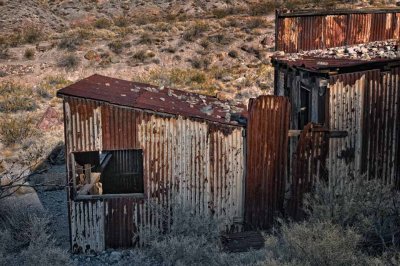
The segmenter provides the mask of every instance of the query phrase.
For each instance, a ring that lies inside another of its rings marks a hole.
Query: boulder
[[[37,125],[37,129],[38,128],[42,130],[47,130],[51,128],[62,124],[61,118],[59,114],[56,110],[56,109],[52,107],[48,107],[45,112],[42,116]]]
[[[96,52],[93,50],[89,50],[84,56],[84,58],[90,61],[99,61],[100,59],[100,55]]]

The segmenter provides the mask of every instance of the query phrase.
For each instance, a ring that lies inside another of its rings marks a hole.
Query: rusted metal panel
[[[377,72],[370,78],[365,90],[363,109],[364,107],[363,122],[363,150],[361,159],[362,165],[362,171],[367,174],[367,178],[380,178],[384,184],[399,186],[399,174],[397,166],[399,164],[398,149],[399,135],[400,137],[399,126],[400,122],[399,111],[400,96],[399,85],[399,78],[400,72],[399,68],[395,68],[390,71],[381,73]]]
[[[286,13],[278,12],[276,19],[277,26],[276,28],[278,39],[276,43],[276,50],[280,50],[289,53],[311,50],[322,49],[347,45],[351,45],[375,41],[381,41],[398,38],[399,34],[399,19],[400,9],[390,9],[388,10],[345,11],[331,12],[300,12]]]
[[[284,97],[274,96],[261,96],[256,99],[252,99],[249,106],[249,116],[247,136],[247,160],[245,216],[247,225],[251,227],[262,228],[267,228],[271,226],[276,213],[283,211],[286,167],[290,108],[290,104],[288,99]]]
[[[104,250],[105,246],[104,237],[104,205],[102,201],[98,200],[92,201],[80,201],[76,202],[72,201],[70,203],[70,214],[71,241],[72,251],[76,253],[90,253],[94,251],[99,251]]]
[[[246,117],[246,110],[245,106],[238,102],[232,102],[220,101],[215,97],[191,93],[184,91],[168,88],[154,86],[147,84],[133,82],[97,75],[93,75],[58,91],[57,94],[60,97],[77,97],[83,100],[88,99],[105,102],[112,104],[162,113],[177,115],[194,118],[200,118],[209,121],[217,122],[225,124],[237,125],[237,122],[230,119],[230,114],[235,113]],[[77,108],[87,108],[83,110],[79,109],[79,113],[85,112],[86,115],[90,112],[88,104]]]
[[[301,219],[304,215],[302,209],[302,205],[305,193],[311,192],[315,182],[322,178],[323,179],[327,178],[327,174],[325,166],[326,158],[329,144],[328,139],[328,134],[326,130],[323,126],[314,123],[310,123],[305,126],[300,135],[297,147],[296,152],[293,156],[293,164],[291,184],[289,184],[290,194],[286,205],[285,214],[286,214],[293,219]]]
[[[104,200],[104,212],[105,226],[104,230],[105,238],[105,244],[107,248],[116,248],[131,247],[135,244],[137,244],[137,240],[134,235],[137,235],[138,229],[137,223],[134,222],[138,219],[136,218],[138,205],[143,204],[143,200],[131,197],[124,197],[118,198],[110,198]]]

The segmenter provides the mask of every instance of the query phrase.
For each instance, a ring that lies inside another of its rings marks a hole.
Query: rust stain
[[[291,13],[277,12],[276,19],[277,26],[276,31],[277,40],[275,50],[291,53],[310,50],[323,49],[347,45],[352,45],[375,41],[382,41],[398,38],[400,28],[399,21],[400,9],[378,9],[374,10],[369,9],[365,10],[340,10],[327,12],[321,11],[293,12]]]

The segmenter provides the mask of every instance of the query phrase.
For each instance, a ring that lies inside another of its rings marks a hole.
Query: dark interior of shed
[[[76,183],[75,189],[78,195],[94,195],[121,194],[144,193],[143,179],[143,151],[138,149],[132,150],[93,151],[85,152],[74,152],[75,166],[75,171]]]

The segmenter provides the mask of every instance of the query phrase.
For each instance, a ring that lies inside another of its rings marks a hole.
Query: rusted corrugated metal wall
[[[399,126],[400,122],[399,111],[399,69],[396,68],[388,72],[383,72],[375,70],[331,76],[329,92],[329,128],[333,130],[347,130],[349,135],[345,138],[339,139],[330,139],[328,167],[330,179],[340,176],[345,177],[353,175],[367,175],[367,178],[377,178],[382,179],[384,183],[398,186],[399,178],[398,164],[400,163],[398,153],[400,133]]]
[[[276,213],[283,211],[287,154],[288,132],[289,126],[290,104],[287,98],[276,96],[260,96],[259,98],[251,100],[249,107],[249,112],[247,138],[247,162],[245,215],[247,226],[254,228],[267,228],[272,225]]]
[[[105,246],[130,246],[131,238],[126,236],[130,230],[150,226],[155,230],[163,225],[162,216],[157,209],[147,205],[147,200],[153,200],[160,206],[166,209],[177,201],[184,206],[189,206],[199,214],[210,215],[224,220],[224,229],[239,226],[243,222],[244,186],[244,128],[188,119],[178,116],[172,116],[113,106],[95,101],[65,97],[67,155],[74,151],[130,149],[143,149],[144,200],[139,200],[135,197],[119,199],[122,203],[116,199],[98,200],[98,204],[102,204],[105,213],[100,218],[93,217],[91,213],[84,215],[79,213],[82,221],[91,221],[96,218],[105,221]],[[76,220],[72,219],[72,242],[79,247],[87,245],[96,250],[102,247],[83,238]],[[77,213],[76,203],[70,202],[71,212]],[[84,201],[79,204],[88,205],[88,202]],[[68,163],[70,172],[73,164]],[[68,162],[72,160],[69,155]]]
[[[363,172],[367,173],[367,176],[371,178],[375,177],[382,179],[385,184],[393,184],[399,188],[400,174],[398,167],[400,163],[399,151],[400,129],[400,118],[399,113],[400,105],[400,92],[399,88],[400,84],[400,68],[395,68],[390,71],[381,73],[375,72],[365,89],[364,99],[363,126],[363,150],[361,158],[361,167]]]
[[[320,125],[312,123],[308,123],[304,128],[300,135],[298,142],[297,149],[293,159],[291,184],[289,184],[290,194],[286,205],[285,214],[294,219],[301,219],[304,214],[302,210],[302,203],[304,198],[304,194],[311,192],[315,182],[322,178],[324,179],[326,173],[325,164],[328,147],[328,141],[326,129],[325,129]]]
[[[322,49],[347,45],[351,45],[375,41],[394,39],[398,39],[400,31],[400,12],[389,11],[386,13],[377,13],[373,12],[355,13],[348,12],[344,14],[329,15],[329,14],[320,15],[317,13],[307,14],[287,14],[277,13],[276,24],[276,49],[290,53],[309,50]]]

